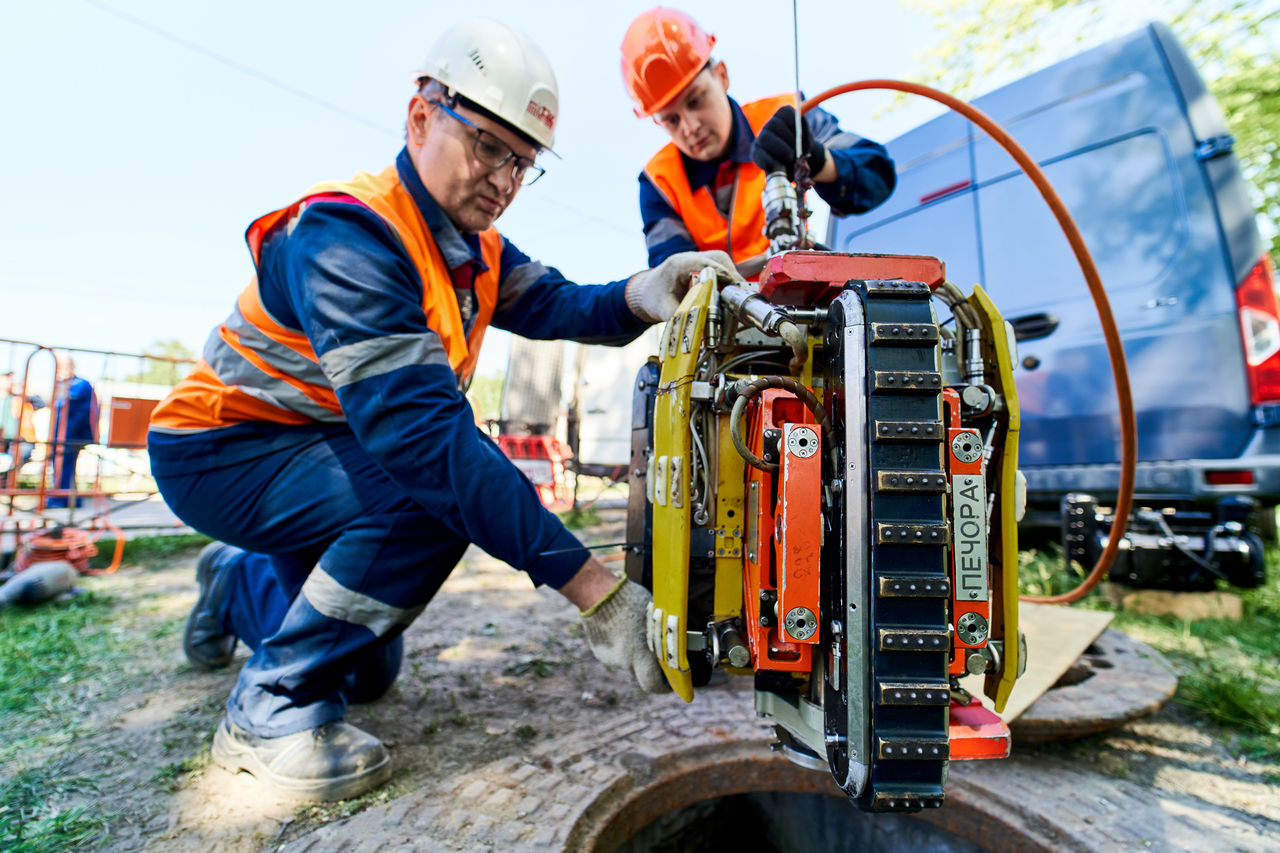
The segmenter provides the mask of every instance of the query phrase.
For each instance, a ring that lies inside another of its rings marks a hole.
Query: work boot
[[[308,801],[333,801],[355,797],[384,783],[390,776],[389,753],[377,738],[341,720],[333,721],[311,729],[275,738],[264,738],[251,734],[224,717],[214,736],[211,752],[212,761],[232,772],[246,771],[278,793]]]
[[[215,541],[204,548],[197,559],[196,575],[199,591],[197,600],[187,619],[183,635],[183,648],[188,661],[197,669],[214,670],[226,667],[232,660],[237,641],[236,635],[224,631],[219,617],[229,588],[226,564],[218,565],[218,558],[231,546]]]

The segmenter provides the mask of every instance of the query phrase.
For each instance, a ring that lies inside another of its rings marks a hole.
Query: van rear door
[[[827,243],[835,250],[845,252],[929,254],[943,260],[949,280],[972,283],[981,279],[981,261],[979,256],[972,151],[974,129],[966,119],[949,112],[894,140],[888,147],[894,159],[898,177],[893,195],[870,213],[849,217],[831,216]]]
[[[1029,76],[977,100],[975,104],[1007,129],[1043,167],[1078,224],[1098,266],[1125,343],[1138,421],[1141,461],[1232,458],[1244,450],[1255,432],[1233,287],[1251,249],[1228,250],[1213,183],[1196,153],[1205,132],[1226,135],[1219,116],[1213,125],[1213,102],[1166,27],[1153,25]],[[964,190],[970,209],[955,204],[944,214],[937,201],[924,200],[932,187],[917,169],[904,169],[896,194],[900,199],[861,217],[832,220],[830,243],[839,250],[936,254],[948,263],[949,278],[965,288],[980,281],[1006,316],[1030,335],[1020,345],[1019,391],[1023,408],[1021,458],[1032,492],[1056,486],[1037,477],[1036,469],[1116,462],[1119,448],[1114,385],[1096,313],[1076,261],[1049,210],[1006,153],[979,131],[972,141],[972,185]],[[897,162],[909,165],[911,152],[956,137],[955,125],[938,119],[888,144]],[[977,235],[977,264],[962,250],[956,265],[946,253],[955,236]],[[1188,103],[1204,125],[1198,132],[1191,126]]]

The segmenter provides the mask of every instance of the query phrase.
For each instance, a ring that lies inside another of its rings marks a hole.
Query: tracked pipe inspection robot
[[[949,760],[1007,757],[1011,744],[1007,726],[957,683],[966,674],[983,675],[984,692],[1001,711],[1027,660],[1017,627],[1017,526],[1026,493],[1017,470],[1018,400],[1012,372],[1016,357],[1013,333],[981,286],[966,295],[946,280],[943,262],[931,257],[816,251],[807,236],[803,168],[795,187],[780,173],[768,176],[764,197],[770,249],[756,285],[720,287],[710,270],[697,277],[663,332],[658,356],[643,367],[635,385],[628,536],[627,575],[653,591],[647,639],[673,690],[688,702],[716,669],[754,678],[756,710],[775,722],[781,750],[798,763],[828,771],[856,805],[871,811],[910,811],[941,806]],[[1077,232],[1075,239],[1113,351],[1122,415],[1122,481],[1116,516],[1127,519],[1136,451],[1122,354],[1101,286]],[[1062,601],[1081,597],[1105,571],[1124,529],[1118,524],[1088,581]],[[826,92],[803,106],[855,88],[897,88],[960,103],[914,84],[869,81]],[[1040,186],[1040,172],[1019,147],[1013,155]],[[990,120],[963,103],[959,109],[986,129]],[[996,127],[1000,144],[1017,146]]]

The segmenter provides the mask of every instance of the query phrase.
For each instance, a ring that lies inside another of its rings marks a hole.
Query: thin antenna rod
[[[798,162],[803,155],[802,138],[802,123],[803,119],[801,114],[802,100],[800,82],[798,36],[798,17],[797,0],[793,0],[793,44],[795,87],[796,139],[796,158]]]
[[[795,165],[793,176],[796,196],[795,221],[797,242],[794,248],[805,249],[810,247],[807,219],[809,213],[805,204],[806,189],[811,185],[812,177],[809,164],[804,158],[802,100],[800,82],[798,20],[798,0],[793,0],[793,45],[795,84]]]

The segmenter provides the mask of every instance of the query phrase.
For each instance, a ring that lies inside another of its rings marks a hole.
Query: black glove
[[[761,129],[753,143],[752,161],[766,173],[784,171],[789,180],[794,180],[796,122],[794,106],[783,106],[777,110]],[[802,124],[802,148],[812,176],[821,171],[826,162],[826,151],[823,145],[815,140],[806,120]]]

